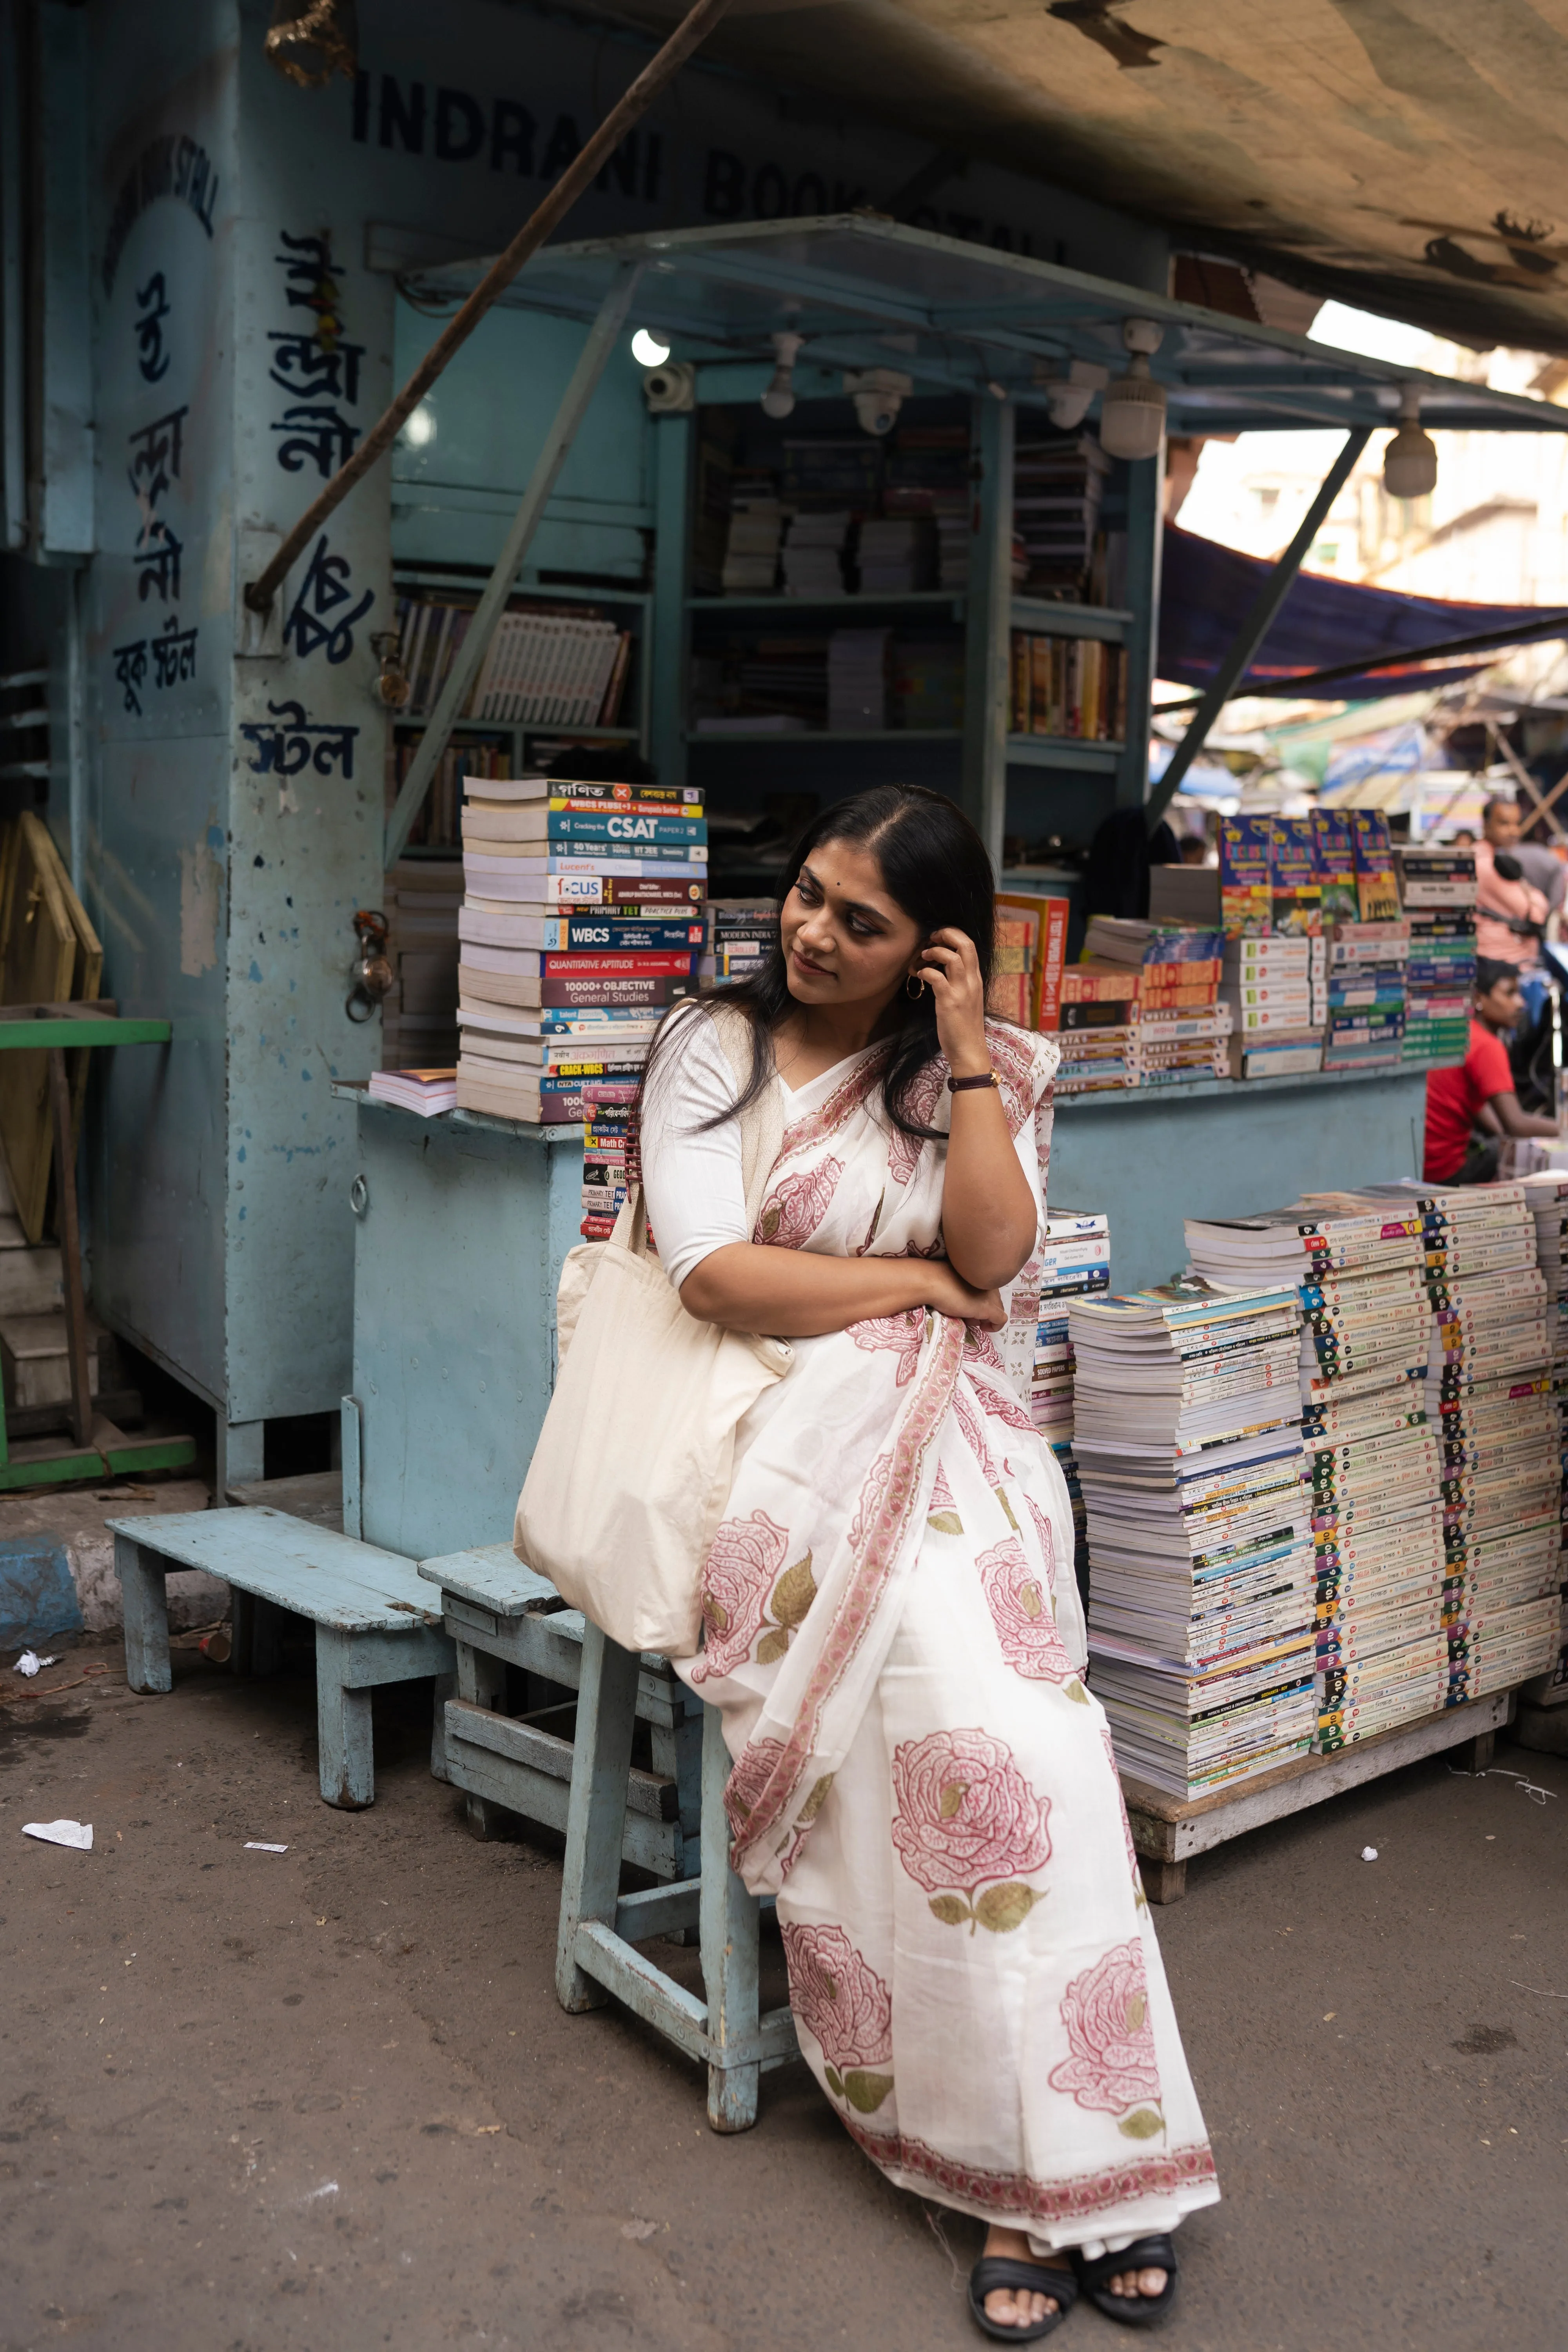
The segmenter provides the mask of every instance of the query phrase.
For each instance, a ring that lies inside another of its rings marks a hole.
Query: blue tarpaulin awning
[[[1422,597],[1301,572],[1291,586],[1279,614],[1236,691],[1279,690],[1289,679],[1357,659],[1385,656],[1514,629],[1533,633],[1552,607],[1489,604]],[[1160,677],[1202,689],[1210,683],[1273,565],[1171,525],[1165,526],[1157,669]],[[1413,661],[1336,680],[1321,690],[1325,699],[1355,700],[1435,688],[1472,674],[1499,656],[1491,651],[1430,668]]]

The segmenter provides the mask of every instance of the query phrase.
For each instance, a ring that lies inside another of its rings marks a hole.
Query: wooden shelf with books
[[[870,591],[798,594],[777,589],[748,594],[731,593],[688,596],[686,607],[695,614],[760,611],[771,613],[900,609],[907,607],[948,608],[954,621],[963,618],[964,592],[941,588],[878,592]]]

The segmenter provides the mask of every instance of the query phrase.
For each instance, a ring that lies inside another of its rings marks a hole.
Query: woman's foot
[[[1042,2276],[1039,2292],[1004,2288],[992,2290],[984,2298],[984,2307],[988,2317],[998,2325],[1029,2328],[1055,2313],[1060,2308],[1058,2298],[1051,2293],[1049,2282],[1052,2271],[1070,2281],[1071,2274],[1065,2253],[1052,2262],[1042,2262],[1032,2251],[1026,2234],[1018,2231],[994,2226],[988,2228],[984,2252],[985,2256],[998,2256],[1037,2265]]]
[[[1136,2271],[1112,2274],[1106,2283],[1106,2289],[1110,2294],[1126,2300],[1156,2299],[1163,2293],[1169,2274],[1163,2268],[1146,2268]]]

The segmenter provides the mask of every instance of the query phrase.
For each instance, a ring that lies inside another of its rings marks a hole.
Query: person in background
[[[1511,963],[1479,958],[1468,1051],[1463,1064],[1427,1074],[1424,1181],[1438,1184],[1487,1182],[1497,1178],[1500,1138],[1560,1138],[1557,1121],[1523,1111],[1519,1103],[1504,1036],[1521,1019],[1523,1009],[1518,973]]]
[[[1210,862],[1209,845],[1205,836],[1199,834],[1187,834],[1182,837],[1179,845],[1180,861],[1183,866],[1192,867],[1203,867]]]
[[[1456,831],[1452,837],[1452,846],[1457,849],[1464,849],[1472,848],[1476,845],[1477,836],[1473,829],[1463,825]]]
[[[1483,807],[1483,838],[1475,847],[1478,888],[1477,946],[1479,958],[1510,964],[1520,970],[1534,968],[1539,940],[1548,919],[1549,908],[1545,895],[1527,878],[1517,855],[1520,835],[1519,813],[1514,801],[1494,795]]]
[[[1568,866],[1550,845],[1548,821],[1538,817],[1516,844],[1514,853],[1522,870],[1524,880],[1542,892],[1547,900],[1550,915],[1560,916],[1568,894]]]

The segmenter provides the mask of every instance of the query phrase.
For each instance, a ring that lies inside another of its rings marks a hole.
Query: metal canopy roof
[[[1403,386],[1420,390],[1423,425],[1433,430],[1568,431],[1568,409],[1392,364],[1032,258],[979,247],[867,214],[648,234],[550,247],[533,257],[500,302],[591,319],[623,265],[645,265],[634,314],[669,336],[674,357],[709,364],[773,362],[770,332],[787,327],[805,337],[795,369],[801,393],[838,388],[810,382],[811,370],[893,366],[913,376],[919,388],[982,392],[994,383],[1022,402],[1043,402],[1040,376],[1060,375],[1074,357],[1121,371],[1126,362],[1121,324],[1129,316],[1154,320],[1166,330],[1151,371],[1169,390],[1169,430],[1181,434],[1393,425]],[[418,272],[403,282],[422,306],[465,297],[489,265],[478,260]],[[702,388],[709,397],[745,397],[716,382]]]

